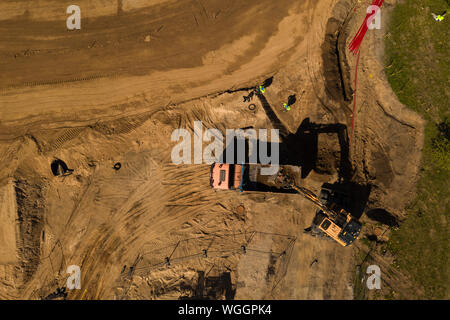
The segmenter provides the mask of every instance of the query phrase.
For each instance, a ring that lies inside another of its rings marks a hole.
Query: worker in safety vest
[[[440,22],[444,20],[444,16],[446,15],[447,11],[446,12],[441,15],[442,14],[435,15],[437,14],[432,13],[432,15],[435,20],[436,21]]]
[[[266,89],[265,88],[265,87],[261,85],[260,84],[259,89],[262,94],[264,94]]]
[[[284,110],[282,111],[286,112],[291,110],[290,104],[289,106],[287,103],[283,103],[283,106]]]

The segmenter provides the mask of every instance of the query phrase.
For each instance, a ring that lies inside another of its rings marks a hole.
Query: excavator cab
[[[362,227],[361,223],[353,218],[342,206],[346,202],[345,195],[334,192],[324,187],[321,191],[319,200],[325,207],[330,209],[327,214],[322,209],[317,209],[316,214],[311,227],[316,233],[321,233],[325,234],[343,246],[347,246],[354,242],[358,237]]]
[[[344,224],[338,223],[343,219],[337,219],[329,216],[321,211],[317,212],[311,229],[313,229],[315,234],[322,233],[328,236],[343,246],[347,246],[354,242],[358,237],[360,233],[362,227],[361,223],[351,217],[350,214],[346,213],[347,217]]]
[[[347,223],[338,236],[341,241],[346,245],[350,245],[352,243],[359,237],[362,226],[360,222],[356,220],[352,219],[351,219],[349,223]]]

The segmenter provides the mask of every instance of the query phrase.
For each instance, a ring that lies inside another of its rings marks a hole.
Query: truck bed
[[[281,171],[293,178],[297,184],[300,182],[301,168],[297,166],[284,165],[280,165],[278,170],[275,174],[271,175],[265,175],[261,174],[261,169],[265,167],[269,167],[269,165],[253,164],[246,164],[245,166],[243,180],[243,191],[257,191],[290,192],[284,188],[278,178]]]

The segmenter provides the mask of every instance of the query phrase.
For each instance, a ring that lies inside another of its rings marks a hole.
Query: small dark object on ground
[[[236,212],[237,214],[241,215],[245,214],[245,207],[243,205],[239,205],[238,207],[237,205]]]
[[[256,109],[256,105],[252,103],[252,105],[251,103],[248,107],[248,109],[252,111]]]
[[[50,300],[62,297],[65,300],[67,296],[66,288],[64,287],[60,288],[56,288],[58,289],[54,292],[50,294],[46,297],[41,300]]]
[[[121,169],[121,164],[122,163],[118,162],[114,164],[114,167],[113,167],[116,171]]]
[[[294,104],[297,100],[296,101],[296,96],[295,94],[288,97],[288,103],[286,103],[290,106]]]
[[[74,171],[73,169],[69,169],[65,162],[59,159],[55,159],[51,164],[51,169],[54,176],[64,176],[72,174],[73,170]]]

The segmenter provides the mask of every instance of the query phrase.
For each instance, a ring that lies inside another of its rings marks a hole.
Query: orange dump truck
[[[262,172],[262,169],[270,167],[270,165],[254,164],[239,164],[215,163],[211,165],[210,180],[210,184],[212,188],[220,190],[229,190],[252,191],[275,192],[290,192],[289,188],[286,187],[283,177],[288,175],[298,182],[300,178],[301,168],[297,166],[283,165],[279,165],[275,173],[267,175]]]

